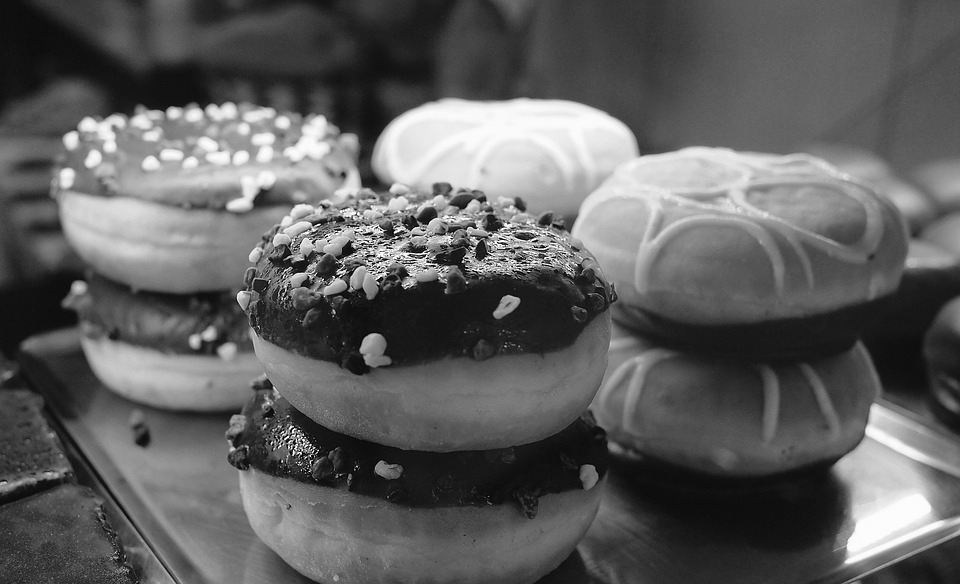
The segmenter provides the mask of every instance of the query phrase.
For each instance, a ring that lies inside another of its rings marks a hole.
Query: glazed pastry
[[[414,193],[397,184],[390,195],[364,190],[338,206],[298,206],[252,250],[245,288],[237,298],[248,314],[258,358],[282,395],[306,415],[330,429],[362,439],[401,448],[437,451],[497,448],[537,441],[562,430],[584,411],[595,394],[605,367],[613,293],[592,255],[554,225],[550,213],[534,216],[522,211],[513,199],[490,199],[480,191],[454,190],[443,182],[430,195]]]
[[[643,156],[626,163],[584,201],[572,232],[594,253],[615,286],[621,301],[615,307],[614,319],[667,345],[761,359],[788,359],[830,354],[850,348],[856,340],[865,322],[898,287],[907,251],[907,230],[902,216],[891,202],[818,159],[804,155],[777,156],[711,148],[690,148],[667,154]]]
[[[416,188],[427,189],[435,182],[447,181],[480,189],[495,198],[501,196],[520,197],[536,213],[549,210],[572,222],[583,199],[607,177],[617,165],[639,155],[636,138],[626,125],[602,111],[579,103],[559,100],[517,99],[502,101],[473,101],[450,98],[424,104],[402,114],[387,125],[376,142],[372,157],[373,170],[384,183],[400,182]]]

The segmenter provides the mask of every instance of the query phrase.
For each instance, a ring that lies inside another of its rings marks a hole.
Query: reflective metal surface
[[[865,441],[828,471],[758,490],[684,494],[656,485],[627,459],[614,465],[599,515],[579,548],[544,583],[681,583],[718,582],[799,584],[849,582],[960,534],[960,438],[941,432],[893,404],[875,404]],[[227,446],[224,437],[230,415],[184,415],[136,406],[106,391],[92,375],[79,349],[76,331],[66,330],[31,338],[23,346],[21,361],[28,380],[44,394],[62,426],[106,484],[141,535],[177,581],[205,583],[256,583],[305,581],[259,541],[248,526],[240,501],[236,470],[226,463]],[[136,446],[129,420],[133,409],[142,409],[151,434],[149,446]]]

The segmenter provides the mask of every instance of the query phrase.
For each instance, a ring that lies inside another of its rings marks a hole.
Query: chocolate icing
[[[226,343],[233,343],[239,351],[253,351],[247,320],[231,292],[202,293],[187,295],[135,291],[89,271],[84,284],[75,284],[63,305],[77,312],[85,335],[92,337],[107,335],[110,339],[178,354],[214,354]],[[208,338],[201,338],[209,328]]]
[[[225,209],[229,201],[244,197],[242,179],[257,182],[261,172],[273,173],[273,178],[252,188],[255,206],[287,204],[329,196],[342,185],[349,171],[356,168],[355,135],[343,134],[322,116],[314,114],[303,116],[241,103],[208,106],[202,109],[195,104],[163,111],[140,107],[133,116],[114,114],[105,119],[84,118],[75,130],[64,137],[65,148],[58,161],[61,170],[66,169],[68,176],[58,172],[53,191],[70,190],[101,196],[128,196],[168,205],[196,208]]]
[[[370,332],[383,335],[392,365],[408,365],[449,356],[467,356],[482,360],[497,354],[542,353],[570,346],[592,318],[608,309],[615,296],[592,255],[553,221],[550,212],[536,218],[519,210],[523,203],[508,198],[490,203],[480,191],[451,191],[449,185],[438,184],[434,196],[406,193],[392,197],[363,190],[344,204],[295,209],[285,222],[267,233],[252,255],[257,265],[247,276],[247,294],[242,299],[255,332],[269,342],[312,358],[335,362],[357,374],[367,371],[359,346]],[[304,240],[345,243],[338,249],[300,251]],[[504,316],[494,313],[505,297],[515,297],[520,303]]]
[[[239,415],[234,416],[226,436],[231,446],[228,458],[231,464],[242,471],[252,468],[269,474],[323,487],[342,489],[412,507],[482,506],[507,503],[517,504],[526,516],[535,516],[537,497],[584,487],[579,474],[582,465],[592,465],[600,478],[605,475],[608,463],[607,444],[603,430],[594,425],[588,413],[560,433],[538,442],[499,450],[440,453],[404,450],[355,439],[324,428],[300,413],[275,391],[258,390]],[[388,480],[374,470],[381,461],[402,467],[399,477]]]

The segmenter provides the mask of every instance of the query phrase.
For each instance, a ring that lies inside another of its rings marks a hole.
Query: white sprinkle
[[[325,135],[329,124],[325,116],[321,115],[316,115],[316,116],[309,118],[303,126],[302,130],[305,134],[309,134],[321,138]]]
[[[231,161],[231,157],[229,152],[225,151],[219,151],[215,152],[209,152],[205,155],[205,159],[212,164],[220,166],[224,166],[229,165]]]
[[[241,193],[242,197],[253,200],[258,195],[260,190],[255,178],[250,175],[244,175],[240,177]]]
[[[79,145],[79,132],[75,131],[71,131],[64,134],[63,139],[63,143],[65,147],[68,151],[72,151],[76,149]]]
[[[258,133],[251,135],[251,141],[252,145],[257,146],[269,146],[274,144],[276,139],[276,135],[267,131],[262,133]]]
[[[249,252],[248,259],[250,263],[257,263],[262,257],[263,253],[263,249],[260,247],[255,247]]]
[[[246,310],[250,303],[251,299],[251,295],[249,291],[239,291],[236,296],[237,301],[242,310]]]
[[[232,160],[233,165],[237,166],[241,166],[249,162],[250,158],[250,153],[245,150],[239,150],[233,153]]]
[[[222,118],[222,113],[219,106],[214,103],[209,103],[204,109],[204,113],[212,120],[216,121]]]
[[[183,160],[185,155],[183,151],[173,148],[164,148],[159,153],[159,158],[161,161],[174,162],[178,162]]]
[[[199,334],[191,334],[188,338],[188,345],[191,349],[195,350],[199,350],[202,346],[202,340]]]
[[[287,227],[282,232],[291,238],[292,238],[303,233],[311,228],[312,224],[308,221],[299,221]]]
[[[288,280],[292,288],[299,288],[303,286],[305,282],[309,279],[309,275],[304,272],[300,272],[290,276]]]
[[[264,190],[268,190],[274,187],[277,181],[277,175],[273,171],[267,170],[261,170],[257,176],[257,182],[259,187]]]
[[[520,304],[520,300],[518,297],[510,295],[504,295],[499,302],[498,307],[494,310],[493,315],[494,318],[499,320],[512,313]]]
[[[85,281],[81,280],[76,280],[71,283],[70,292],[69,290],[70,295],[78,296],[85,295],[88,291],[88,285]]]
[[[280,226],[284,228],[292,224],[293,222],[292,218],[288,215],[282,218],[280,222]]]
[[[514,215],[510,218],[510,222],[518,224],[527,224],[531,223],[536,219],[532,215],[524,212],[525,213],[518,213]]]
[[[92,169],[100,165],[103,159],[102,153],[98,150],[94,149],[90,150],[84,160],[84,166],[88,169]]]
[[[299,148],[292,146],[283,149],[283,156],[287,158],[293,162],[299,162],[305,157],[305,153]]]
[[[176,120],[183,116],[183,108],[175,106],[171,106],[166,109],[166,116],[168,120]]]
[[[403,467],[398,464],[391,464],[381,459],[375,466],[374,471],[378,476],[388,480],[396,480],[403,474]]]
[[[323,246],[322,251],[335,257],[339,257],[343,253],[342,246],[332,243]]]
[[[63,189],[70,189],[74,184],[76,176],[76,172],[72,168],[66,167],[59,171],[58,177],[59,187]]]
[[[290,118],[284,115],[277,115],[274,121],[274,124],[278,129],[285,130],[289,129],[291,126],[291,122]]]
[[[281,232],[275,235],[273,239],[273,244],[276,248],[276,246],[284,245],[288,245],[292,242],[292,238],[285,233]]]
[[[308,256],[315,251],[314,247],[313,242],[306,238],[301,241],[299,249],[299,253],[305,256]]]
[[[256,161],[260,163],[267,163],[273,160],[274,154],[274,150],[272,146],[261,146],[256,155]]]
[[[384,355],[387,347],[387,342],[384,336],[379,333],[368,333],[362,340],[359,349],[360,353],[364,355]]]
[[[115,113],[110,115],[103,120],[102,124],[114,128],[121,129],[125,128],[127,124],[127,120],[125,116],[119,113]]]
[[[346,291],[348,289],[348,285],[346,281],[341,279],[335,279],[332,283],[325,287],[323,291],[323,295],[328,296],[339,294]]]
[[[142,130],[148,130],[154,126],[153,122],[145,113],[141,113],[133,116],[129,119],[129,124],[133,127]]]
[[[224,102],[220,107],[220,113],[224,119],[231,120],[237,118],[239,112],[236,104],[232,102]]]
[[[239,135],[244,136],[251,134],[251,127],[249,123],[245,122],[241,122],[237,125],[236,130]]]
[[[353,290],[358,290],[362,289],[363,283],[365,278],[368,274],[368,269],[364,266],[358,266],[354,271],[350,278],[350,288]]]
[[[102,149],[104,153],[110,154],[115,153],[117,149],[117,145],[115,141],[111,140],[105,141],[102,145]]]
[[[197,146],[203,150],[207,152],[217,152],[220,148],[218,141],[208,136],[200,136],[197,140]]]
[[[480,211],[482,205],[481,202],[475,199],[471,199],[473,200],[469,201],[464,210],[467,213],[476,213]]]
[[[159,160],[154,156],[151,155],[144,158],[141,164],[141,168],[145,171],[155,171],[161,169],[161,164]]]
[[[237,356],[238,348],[236,344],[232,342],[226,342],[219,346],[216,350],[217,353],[220,358],[225,361],[231,361]]]
[[[432,199],[431,203],[438,212],[442,212],[448,207],[448,203],[446,198],[442,195],[437,195]]]
[[[83,118],[82,118],[78,124],[78,130],[82,132],[86,132],[93,133],[97,131],[98,125],[97,121],[93,118],[88,116]]]
[[[402,183],[393,183],[389,188],[389,192],[393,195],[399,197],[410,193],[410,188],[406,185]]]
[[[445,234],[447,231],[447,227],[445,222],[438,217],[433,219],[428,223],[427,228],[427,232],[431,234]]]
[[[398,212],[404,210],[409,205],[409,201],[404,196],[400,195],[390,200],[388,204],[388,210],[392,212]]]
[[[200,338],[204,341],[211,342],[216,340],[218,336],[218,330],[212,325],[208,325],[200,334]]]
[[[467,227],[467,234],[471,236],[481,238],[485,238],[489,237],[490,233],[480,228]]]
[[[379,292],[379,286],[376,280],[370,273],[365,275],[362,285],[362,288],[365,293],[368,300],[373,300]]]
[[[183,160],[182,165],[181,165],[183,169],[191,169],[199,167],[199,159],[193,156],[189,156]]]
[[[375,221],[380,219],[383,217],[383,213],[373,209],[367,209],[363,211],[363,216],[365,220],[371,221]]]
[[[377,368],[387,366],[392,364],[392,360],[389,356],[383,355],[364,355],[363,358],[366,365],[372,368]]]
[[[589,490],[595,486],[600,478],[594,465],[589,464],[585,464],[579,467],[579,477],[584,490]]]
[[[356,241],[356,233],[355,229],[351,228],[346,228],[342,233],[341,237],[345,238],[344,244],[347,241]]]
[[[162,137],[162,131],[158,128],[153,128],[143,132],[141,136],[142,140],[149,142],[158,142]]]
[[[225,208],[228,212],[235,213],[246,213],[250,211],[254,208],[254,202],[249,198],[240,197],[240,198],[232,199],[226,203]]]
[[[421,272],[416,275],[416,280],[419,282],[424,283],[438,280],[438,273],[436,269],[431,267]]]
[[[202,121],[204,117],[203,111],[198,107],[191,107],[185,111],[184,115],[184,119],[189,122],[194,123],[198,123]]]
[[[307,204],[296,204],[291,210],[289,214],[292,220],[298,220],[309,215],[314,213],[316,210],[314,206]]]

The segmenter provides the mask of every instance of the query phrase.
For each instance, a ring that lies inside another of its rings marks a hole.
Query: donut
[[[355,135],[343,134],[322,116],[278,113],[274,109],[228,103],[222,105],[171,107],[164,111],[141,109],[133,115],[114,114],[103,119],[85,118],[63,138],[64,148],[51,190],[59,205],[60,220],[67,240],[86,264],[109,278],[137,289],[174,293],[238,289],[237,274],[244,270],[250,234],[259,234],[274,224],[296,202],[332,197],[340,187],[357,181]]]
[[[639,152],[635,136],[625,124],[602,111],[577,102],[521,98],[503,101],[476,101],[448,98],[421,105],[402,114],[388,124],[377,139],[372,154],[372,169],[384,183],[399,182],[427,190],[434,182],[447,181],[480,189],[492,197],[504,196],[519,197],[536,211],[551,210],[572,223],[583,199],[621,163],[636,157]]]
[[[262,375],[263,370],[253,350],[246,315],[237,305],[233,291],[182,295],[130,290],[91,271],[81,280],[75,281],[62,305],[77,312],[81,333],[81,348],[94,374],[109,389],[129,400],[157,408],[188,411],[237,411],[249,397],[249,381]]]
[[[956,429],[960,429],[960,360],[957,355],[960,350],[960,297],[956,297],[941,307],[923,338],[922,351],[932,410],[941,421]]]
[[[806,361],[770,363],[724,359],[700,353],[668,349],[616,324],[610,346],[610,364],[592,407],[597,423],[607,431],[610,442],[655,469],[663,469],[667,475],[747,479],[768,478],[828,466],[855,448],[863,438],[871,406],[879,396],[881,386],[867,350],[860,343],[843,353]]]
[[[665,344],[705,351],[750,354],[757,359],[787,359],[835,353],[853,346],[864,323],[898,287],[907,253],[907,231],[903,217],[890,201],[818,159],[802,154],[783,156],[736,152],[730,149],[695,147],[670,153],[642,156],[621,165],[583,204],[572,234],[595,254],[621,297],[614,310],[614,319]]]
[[[243,506],[254,532],[289,565],[316,582],[532,582],[556,568],[573,551],[597,513],[607,469],[606,441],[602,430],[583,417],[544,441],[502,449],[448,453],[401,450],[344,436],[314,423],[274,390],[260,390],[232,420],[226,434],[230,446],[228,460],[238,469]]]
[[[558,432],[585,411],[602,379],[609,339],[611,289],[593,257],[554,224],[548,211],[536,217],[520,210],[513,199],[490,200],[484,193],[439,183],[428,195],[395,184],[390,194],[363,189],[340,204],[299,205],[250,252],[254,263],[237,298],[248,314],[257,355],[276,387],[294,406],[325,427],[358,438],[400,448],[441,451],[496,448],[535,441]]]

